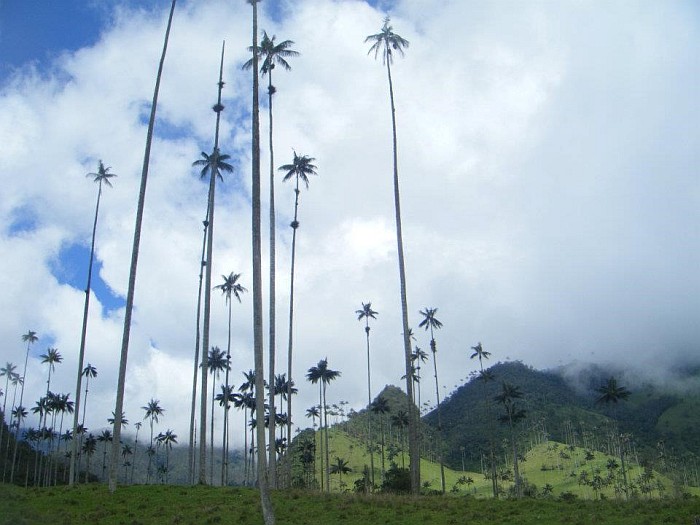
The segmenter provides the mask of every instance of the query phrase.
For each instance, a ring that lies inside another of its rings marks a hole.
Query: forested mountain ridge
[[[525,419],[518,424],[519,441],[526,446],[548,439],[594,448],[616,419],[623,432],[628,433],[642,456],[650,462],[664,455],[680,458],[688,456],[700,456],[700,397],[696,391],[684,395],[647,384],[624,384],[631,394],[627,401],[614,404],[609,407],[595,402],[599,395],[595,389],[603,385],[613,371],[599,367],[580,368],[573,381],[570,369],[537,370],[518,361],[497,363],[488,369],[495,380],[483,382],[476,376],[450,394],[440,405],[443,430],[444,458],[447,465],[457,469],[464,460],[470,468],[478,468],[482,455],[488,452],[492,438],[497,450],[501,450],[504,441],[507,437],[507,426],[498,421],[504,411],[503,406],[494,400],[504,382],[517,386],[524,396],[515,403],[527,413]],[[437,414],[435,408],[422,419],[432,428],[437,430]]]

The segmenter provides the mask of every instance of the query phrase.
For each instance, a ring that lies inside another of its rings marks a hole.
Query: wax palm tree
[[[208,367],[209,371],[213,376],[211,402],[210,441],[210,484],[213,485],[214,471],[214,429],[215,389],[221,371],[226,371],[230,368],[226,355],[218,347],[214,346],[209,353],[208,358]]]
[[[371,403],[370,408],[371,413],[378,415],[380,423],[381,449],[382,480],[384,477],[386,472],[385,465],[385,452],[384,454],[385,447],[384,424],[384,415],[390,412],[390,408],[387,399],[380,395]]]
[[[142,424],[140,421],[135,423],[136,432],[135,436],[134,445],[134,457],[132,462],[131,469],[130,483],[133,484],[134,471],[136,460],[136,453],[138,450],[138,437],[141,426],[142,428]]]
[[[228,308],[228,333],[225,376],[225,387],[229,389],[229,378],[231,355],[231,334],[232,312],[232,304],[231,297],[234,296],[241,304],[241,294],[247,292],[247,289],[241,285],[238,281],[241,275],[231,272],[228,276],[222,275],[223,282],[214,288],[221,290]],[[222,485],[224,482],[224,474],[227,478],[227,445],[228,427],[229,403],[224,403],[224,414],[223,437],[222,439],[224,459],[222,463]]]
[[[478,358],[480,367],[480,373],[479,377],[482,384],[482,392],[489,422],[489,438],[490,460],[490,470],[491,474],[492,490],[494,498],[498,497],[498,485],[497,481],[495,455],[493,438],[494,432],[490,415],[490,405],[486,391],[486,386],[488,382],[494,379],[493,374],[486,372],[483,367],[483,360],[487,360],[491,356],[490,352],[484,350],[480,341],[476,346],[470,347],[474,352],[470,355],[470,359]]]
[[[302,180],[308,189],[309,183],[308,175],[317,175],[316,166],[312,163],[315,159],[305,155],[299,156],[295,150],[292,163],[281,166],[278,170],[286,172],[282,180],[285,182],[293,178],[295,181],[295,195],[294,218],[290,225],[293,231],[290,277],[290,295],[288,341],[288,364],[287,375],[290,381],[293,381],[292,368],[293,361],[292,357],[293,351],[293,325],[294,303],[294,285],[296,246],[296,234],[299,226],[298,215],[298,208],[300,191],[299,186],[299,181]],[[292,415],[292,396],[288,391],[287,404],[288,423],[287,426],[287,435],[291,435]]]
[[[370,332],[369,319],[376,319],[378,313],[372,309],[371,302],[366,303],[362,302],[362,308],[355,311],[358,321],[365,321],[366,344],[367,352],[367,375],[368,397],[368,407],[372,405],[371,384],[370,351]],[[370,470],[372,477],[372,484],[374,484],[374,467],[373,454],[372,433],[372,418],[368,414],[368,437],[367,444],[370,454]]]
[[[25,354],[25,361],[22,376],[22,381],[19,405],[23,407],[24,382],[26,378],[28,359],[31,345],[38,341],[38,338],[35,331],[27,330],[29,331],[21,336],[22,341],[27,343],[27,346]],[[19,442],[16,438],[13,452],[12,469],[11,467],[10,482],[14,483],[14,472],[18,449]]]
[[[164,64],[176,1],[172,0],[154,89],[148,127],[138,200],[128,286],[124,318],[124,327],[120,355],[120,362],[118,374],[116,400],[114,414],[121,414],[124,409],[124,395],[131,323],[135,291],[135,285],[143,217],[151,148],[160,83]],[[117,486],[118,468],[118,461],[120,450],[121,427],[119,418],[116,418],[113,430],[114,441],[112,447],[109,487],[110,492],[114,492]]]
[[[82,446],[82,441],[84,433],[81,433],[80,440],[77,439],[72,442],[72,452],[70,462],[69,484],[72,484],[74,479],[77,480],[78,475],[79,465],[75,463],[79,461],[79,452]],[[82,370],[81,375],[86,378],[85,393],[83,400],[83,413],[80,425],[84,427],[85,425],[85,421],[90,379],[93,379],[97,377],[98,373],[96,368],[88,362],[88,363]],[[77,435],[77,428],[76,421],[80,407],[78,402],[74,415],[74,426],[73,431],[74,435]]]
[[[613,405],[615,407],[621,402],[625,401],[630,397],[631,393],[626,387],[618,385],[617,379],[611,376],[606,383],[595,389],[599,395],[596,400],[596,404],[600,405],[603,404],[607,406]],[[623,435],[618,430],[616,433],[621,463],[621,473],[622,471],[626,499],[629,499],[629,488],[625,460],[625,455]]]
[[[128,483],[128,469],[130,465],[131,467],[131,463],[128,458],[133,454],[133,450],[131,446],[127,444],[123,444],[122,447],[122,453],[121,451],[123,461],[122,465],[124,468],[124,484]]]
[[[207,209],[203,225],[202,248],[201,252],[198,285],[196,317],[196,325],[195,348],[193,366],[192,392],[191,396],[190,419],[188,453],[188,460],[189,482],[194,485],[195,479],[195,457],[194,453],[196,400],[197,398],[197,378],[199,370],[199,359],[201,336],[201,320],[202,292],[204,273],[204,268],[207,266],[205,258],[206,253],[209,209]]]
[[[60,353],[56,348],[51,347],[48,348],[46,353],[41,355],[42,363],[48,364],[49,369],[48,373],[47,384],[47,395],[50,390],[51,376],[52,372],[55,371],[55,366],[57,363],[61,363],[63,359]]]
[[[436,318],[437,308],[426,308],[419,313],[424,317],[418,326],[430,331],[430,346],[433,357],[434,371],[437,406],[438,432],[442,441],[442,428],[440,408],[440,398],[437,365],[436,354],[437,350],[434,335],[434,330],[438,330],[442,327],[442,323]],[[441,474],[441,486],[443,494],[446,490],[444,470],[444,465],[442,459],[441,445],[438,445]]]
[[[159,400],[151,399],[145,406],[141,407],[145,412],[144,420],[149,418],[150,428],[150,436],[149,449],[153,450],[153,428],[154,422],[159,422],[159,417],[163,416],[165,411],[159,404]],[[147,470],[147,482],[150,482],[150,477],[152,472],[151,468],[152,464],[152,457],[149,453],[149,458]]]
[[[256,376],[256,418],[260,421],[264,421],[264,394],[263,331],[262,266],[261,215],[261,199],[260,184],[261,178],[260,155],[259,89],[258,54],[253,51],[252,76],[252,109],[251,113],[252,125],[251,157],[252,161],[251,210],[252,241],[253,291],[253,345]],[[263,517],[265,525],[275,525],[275,516],[269,493],[267,467],[265,455],[265,428],[261,424],[257,427],[258,449],[258,483]],[[252,7],[252,50],[258,49],[257,0],[248,0]]]
[[[328,384],[340,376],[341,372],[328,368],[328,358],[319,361],[317,365],[309,369],[306,377],[312,384],[319,383],[320,395],[320,403],[323,415],[323,424],[325,439],[325,473],[326,491],[330,492],[330,484],[329,477],[330,473],[329,450],[328,428],[327,417],[326,389]]]
[[[111,431],[105,428],[97,437],[98,443],[103,443],[103,450],[102,473],[102,477],[104,480],[107,465],[106,464],[107,448],[107,444],[112,442],[113,437]]]
[[[329,471],[333,474],[339,474],[339,485],[341,488],[343,483],[342,480],[342,475],[352,472],[352,470],[349,466],[348,461],[339,457],[335,457],[335,463],[331,465],[331,470]]]
[[[399,439],[401,444],[402,460],[402,468],[405,468],[405,448],[404,429],[407,428],[409,419],[407,414],[404,410],[399,410],[396,414],[392,415],[391,420],[392,425],[393,425],[399,429]]]
[[[515,490],[517,498],[521,496],[521,481],[519,471],[516,441],[514,428],[517,423],[525,418],[526,414],[525,410],[520,409],[516,406],[515,401],[523,397],[523,394],[518,387],[506,382],[502,382],[502,391],[494,397],[494,400],[502,404],[506,412],[505,415],[499,417],[501,422],[508,423],[510,431],[510,437],[512,449],[514,470]]]
[[[59,453],[60,442],[63,430],[64,417],[66,413],[70,414],[74,414],[75,408],[75,403],[69,399],[70,394],[59,394],[55,396],[54,395],[53,404],[54,413],[60,414],[60,419],[58,435],[58,440],[55,452]],[[58,464],[56,462],[54,472],[54,485],[57,485],[58,473]]]
[[[160,433],[158,437],[158,441],[165,449],[166,456],[165,475],[165,483],[168,484],[169,462],[169,453],[172,448],[173,444],[177,444],[177,436],[171,429],[167,429],[164,433]]]
[[[87,483],[89,479],[90,471],[90,462],[92,457],[97,449],[97,438],[91,433],[89,433],[84,442],[82,447],[82,451],[86,457],[86,465],[85,482]]]
[[[4,428],[7,423],[6,419],[7,409],[7,401],[8,395],[7,395],[10,379],[17,375],[15,371],[16,365],[7,361],[5,367],[0,368],[0,377],[5,376],[6,380],[3,403],[2,413],[2,417],[0,420],[0,450],[3,441],[2,436],[3,438]],[[7,459],[3,462],[3,479],[6,466],[8,462]],[[9,449],[9,437],[6,443]],[[11,410],[14,406],[14,400],[10,408]]]
[[[226,384],[221,386],[221,392],[216,395],[215,399],[224,410],[224,430],[222,440],[222,459],[221,482],[222,486],[228,485],[228,473],[229,445],[228,426],[227,424],[229,411],[231,404],[235,402],[238,394],[233,391],[233,386]]]
[[[368,54],[374,53],[375,59],[381,54],[383,62],[387,69],[392,122],[394,198],[398,256],[403,329],[405,369],[408,400],[409,424],[409,438],[411,481],[411,490],[413,494],[420,494],[420,458],[417,410],[413,402],[413,386],[411,378],[411,346],[409,333],[406,276],[402,231],[398,166],[398,157],[396,116],[391,66],[395,52],[403,57],[405,48],[409,47],[409,42],[394,32],[390,24],[390,20],[387,16],[380,32],[369,36],[365,39],[365,43],[372,42]]]
[[[213,107],[216,117],[214,147],[211,155],[201,152],[203,158],[194,162],[192,166],[201,166],[200,174],[202,178],[209,176],[208,208],[208,230],[206,266],[205,270],[203,332],[202,330],[202,346],[205,350],[209,348],[212,277],[215,198],[215,190],[217,177],[223,182],[222,172],[233,172],[233,166],[226,162],[231,156],[219,153],[219,132],[221,113],[224,108],[221,95],[224,84],[223,79],[223,68],[224,50],[222,46],[218,88],[218,97],[217,102]],[[208,352],[202,352],[202,376],[200,413],[201,417],[200,428],[199,481],[202,485],[206,483],[206,452],[207,386]]]
[[[95,242],[101,196],[103,183],[109,187],[113,187],[110,179],[118,175],[110,173],[111,167],[105,167],[103,161],[99,160],[97,173],[89,173],[85,176],[93,178],[93,182],[98,183],[98,188],[91,240],[91,244],[85,293],[83,317],[78,362],[78,367],[76,377],[76,388],[75,392],[76,402],[76,408],[73,419],[73,431],[77,430],[80,407],[81,385],[83,374],[89,307],[92,275],[95,247]],[[75,467],[75,457],[71,456],[71,463],[72,471]]]
[[[258,59],[263,58],[260,73],[268,76],[269,150],[270,159],[269,228],[270,275],[269,322],[269,384],[273,385],[275,374],[276,332],[276,234],[274,165],[273,128],[273,95],[277,92],[272,83],[272,71],[278,65],[289,72],[291,67],[286,59],[300,55],[297,51],[292,50],[293,41],[287,40],[275,44],[275,36],[270,37],[264,32],[259,46],[248,48],[249,52],[254,53]],[[275,418],[274,393],[271,389],[269,393],[269,409],[272,416],[269,431],[269,441],[274,443],[275,435]],[[272,447],[270,447],[269,459],[270,467],[270,481],[273,489],[276,483],[276,458]],[[242,65],[245,70],[253,67],[254,58],[252,58]]]

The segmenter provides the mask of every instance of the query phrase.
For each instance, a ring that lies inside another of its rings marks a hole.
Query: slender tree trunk
[[[74,436],[77,431],[78,422],[80,407],[80,401],[82,381],[82,373],[84,362],[89,306],[92,273],[94,257],[95,241],[101,194],[102,181],[100,180],[98,184],[98,192],[91,241],[91,246],[85,295],[83,318],[81,334],[76,385],[76,397],[74,409],[73,428]],[[75,479],[75,472],[77,452],[77,442],[74,440],[70,462],[69,485],[73,486]]]
[[[327,416],[326,386],[323,382],[323,401],[324,407],[323,411],[324,419],[324,423],[325,431],[324,429],[325,439],[325,458],[326,492],[330,492],[330,473],[329,450],[329,442]]]
[[[109,489],[112,493],[117,489],[118,469],[118,459],[120,451],[121,423],[122,418],[117,416],[123,413],[124,396],[130,332],[135,290],[136,272],[137,268],[141,233],[151,148],[158,96],[162,73],[176,1],[172,0],[156,81],[149,120],[137,211],[127,296],[125,311],[124,328],[120,357],[115,410],[115,421],[113,429],[112,460],[110,466]]]
[[[519,472],[519,468],[515,436],[514,428],[512,420],[512,417],[509,417],[510,428],[511,434],[511,439],[513,458],[513,462],[515,482],[516,495],[518,498],[521,497],[521,481]]]
[[[253,276],[253,306],[254,352],[256,379],[256,408],[258,452],[258,480],[263,518],[265,525],[274,525],[276,520],[268,488],[268,475],[266,462],[264,412],[264,395],[263,330],[262,271],[261,266],[261,217],[260,172],[260,141],[258,61],[257,44],[257,6],[258,0],[250,0],[253,12],[253,68],[252,153],[252,242]]]
[[[270,172],[269,177],[270,188],[269,193],[269,231],[270,271],[269,324],[269,373],[268,378],[269,392],[268,399],[270,420],[268,432],[269,450],[269,479],[271,488],[276,488],[278,482],[277,477],[276,452],[275,441],[276,413],[274,389],[275,381],[276,321],[276,246],[275,232],[276,228],[275,219],[275,195],[273,133],[273,99],[272,68],[268,72],[269,133]],[[292,414],[288,414],[290,421]],[[290,461],[287,468],[291,468]]]
[[[202,361],[201,372],[202,376],[200,412],[199,484],[206,484],[206,451],[207,445],[206,440],[208,361],[208,354],[210,346],[211,288],[211,277],[213,262],[213,244],[216,178],[218,173],[219,151],[219,136],[220,116],[223,109],[221,99],[224,50],[222,47],[217,103],[214,107],[216,118],[214,148],[212,155],[215,155],[214,164],[209,166],[210,170],[210,182],[208,198],[208,231],[204,294],[204,309],[202,343]],[[210,469],[213,469],[213,461]],[[213,472],[211,478],[213,482]]]
[[[291,437],[292,417],[292,389],[293,347],[293,325],[294,303],[294,286],[295,264],[296,242],[296,235],[299,224],[298,221],[298,204],[300,191],[299,188],[299,181],[297,175],[295,190],[295,197],[294,218],[292,224],[293,231],[290,279],[290,296],[288,337],[288,354],[287,359],[288,363],[287,378],[288,376],[287,397],[287,435]]]
[[[215,394],[215,390],[218,377],[218,373],[215,373],[213,379],[212,385],[211,408],[210,435],[210,452],[209,450],[210,458],[210,485],[214,485],[214,428]]]
[[[398,166],[396,118],[393,89],[389,56],[387,56],[386,61],[390,95],[392,123],[394,197],[400,284],[405,363],[406,385],[408,404],[409,426],[409,453],[410,459],[411,489],[412,495],[418,495],[420,491],[420,437],[418,431],[419,415],[414,403],[411,352],[411,345],[409,331],[405,264],[402,231]]]
[[[370,462],[371,482],[373,487],[375,482],[374,475],[373,444],[372,441],[372,420],[371,405],[372,403],[371,386],[370,350],[370,328],[368,324],[368,319],[366,319],[366,325],[365,329],[366,335],[367,357],[367,373],[368,395],[368,406],[367,410],[368,422],[368,446],[370,454]]]
[[[201,330],[200,332],[202,292],[205,259],[209,212],[208,206],[206,216],[203,222],[204,226],[200,264],[198,295],[196,321],[196,333],[195,350],[193,366],[193,374],[191,404],[188,455],[189,483],[195,484],[195,471],[196,467],[195,446],[195,430],[196,426],[195,419],[197,391]]]
[[[23,402],[24,386],[26,379],[26,373],[31,342],[28,342],[25,357],[25,361],[23,374],[22,379],[23,379],[22,384],[20,391],[20,397],[19,406],[23,406]],[[17,458],[18,447],[19,441],[19,426],[17,429],[12,461],[10,479],[10,483],[14,483],[14,478],[15,466]],[[8,428],[8,439],[9,437],[9,426]],[[29,459],[27,459],[27,464],[29,463]]]
[[[323,436],[323,420],[322,418],[324,407],[322,384],[321,382],[319,385],[319,445],[320,471],[320,489],[322,493],[325,487],[324,482],[324,473]]]
[[[222,455],[222,462],[221,485],[224,486],[228,485],[228,459],[229,455],[228,446],[228,426],[229,404],[229,396],[230,392],[229,387],[230,363],[231,357],[231,328],[232,308],[231,299],[229,295],[228,300],[228,329],[227,352],[227,357],[225,375],[225,387],[223,392],[224,398],[224,418],[223,429],[222,446],[223,450]]]
[[[433,355],[434,372],[436,391],[437,406],[438,428],[439,442],[436,444],[438,452],[438,457],[440,465],[441,479],[441,488],[443,495],[446,491],[444,466],[442,454],[442,442],[443,438],[442,433],[442,427],[440,405],[439,383],[438,378],[436,355],[436,343],[432,334],[432,326],[431,329],[431,340],[430,344]]]

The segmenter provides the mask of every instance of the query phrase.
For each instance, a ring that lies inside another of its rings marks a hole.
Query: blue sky
[[[394,69],[411,325],[425,306],[440,308],[439,363],[448,391],[474,369],[466,351],[480,340],[495,360],[511,357],[543,368],[573,362],[604,361],[664,380],[670,372],[650,364],[662,353],[670,364],[698,360],[700,301],[700,187],[698,183],[700,40],[696,2],[434,2],[427,11],[423,2],[397,0],[391,7],[393,28],[412,43]],[[95,292],[88,331],[88,358],[101,372],[94,386],[106,417],[88,424],[96,429],[111,412],[122,325],[121,297],[125,294],[145,130],[143,115],[150,99],[169,0],[147,1],[145,12],[131,12],[142,1],[54,2],[0,0],[0,225],[0,288],[2,359],[19,362],[24,354],[18,336],[31,328],[43,336],[36,355],[51,341],[66,358],[55,376],[57,388],[71,391],[96,188],[85,174],[94,171],[100,158],[119,175],[103,193],[98,230]],[[369,300],[380,314],[371,332],[376,339],[373,385],[397,384],[403,371],[395,367],[401,346],[391,175],[391,136],[385,69],[368,54],[363,38],[380,30],[387,2],[305,0],[264,3],[260,29],[293,41],[301,53],[290,72],[275,71],[275,164],[289,163],[293,150],[316,158],[320,173],[301,194],[295,303],[299,312],[295,328],[300,370],[324,357],[344,373],[333,394],[361,408],[355,385],[364,383],[356,359],[365,335],[353,312]],[[206,187],[190,164],[211,146],[220,43],[227,40],[222,148],[233,156],[236,172],[218,187],[214,279],[235,270],[250,290],[250,76],[239,68],[248,55],[250,7],[243,0],[179,2],[166,59],[146,205],[129,370],[127,413],[131,418],[151,396],[163,400],[172,427],[185,434],[181,386],[189,381]],[[285,346],[293,189],[278,181],[276,188],[278,239],[278,347]],[[234,307],[235,370],[251,368],[250,297]],[[227,309],[217,293],[212,306],[212,343],[225,346]],[[27,389],[41,392],[43,369],[31,361]],[[300,409],[315,402],[315,392],[300,384]],[[267,180],[263,181],[263,217],[267,228]],[[449,35],[456,54],[444,53],[444,35]],[[267,112],[263,107],[262,134],[266,138]],[[263,166],[270,160],[264,145]],[[421,331],[418,345],[428,345]]]

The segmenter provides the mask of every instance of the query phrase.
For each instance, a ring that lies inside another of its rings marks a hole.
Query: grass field
[[[278,525],[322,525],[339,523],[350,525],[465,525],[539,525],[556,524],[579,525],[597,524],[624,525],[652,525],[665,524],[694,525],[695,516],[700,515],[700,500],[696,497],[680,500],[668,499],[630,502],[577,500],[565,502],[554,499],[494,500],[460,496],[426,496],[418,497],[378,495],[369,497],[350,494],[323,494],[307,492],[281,491],[272,495]],[[123,487],[111,496],[105,485],[88,485],[75,488],[26,489],[0,484],[0,525],[65,525],[80,524],[103,525],[214,524],[261,525],[262,521],[257,493],[254,489],[240,488],[187,487],[154,485]]]

